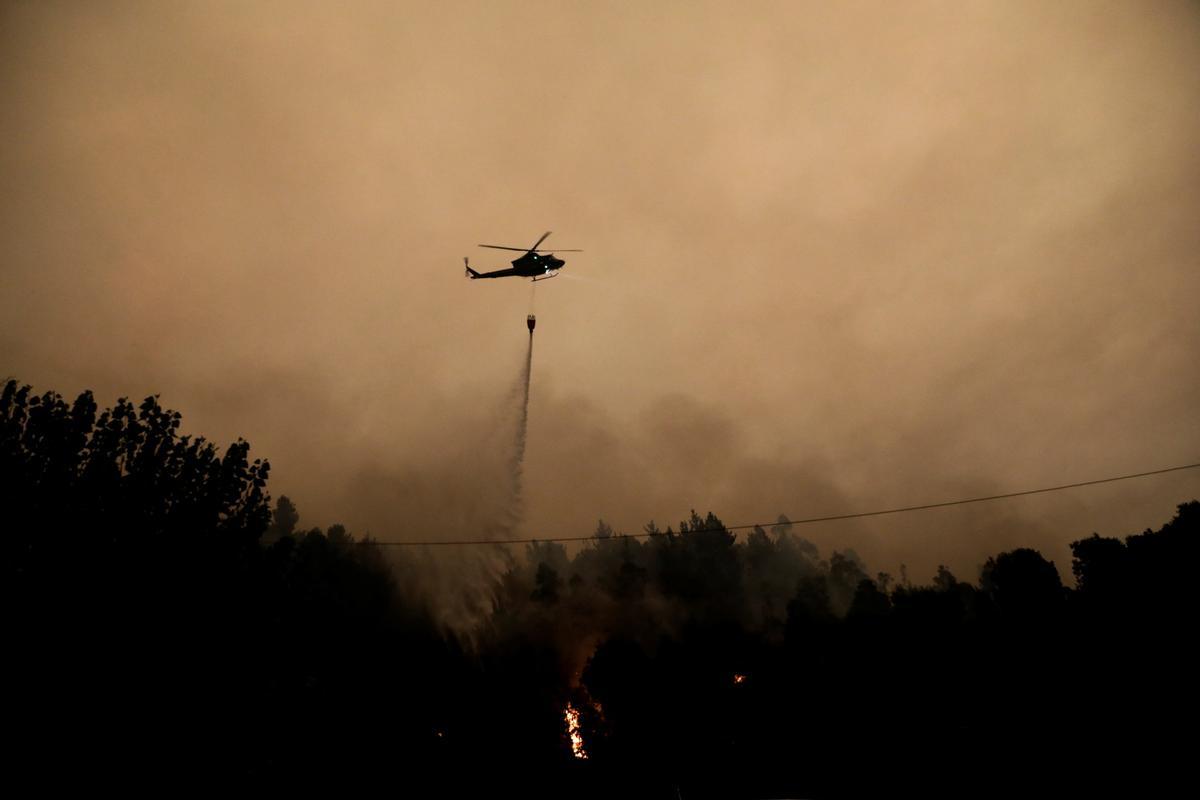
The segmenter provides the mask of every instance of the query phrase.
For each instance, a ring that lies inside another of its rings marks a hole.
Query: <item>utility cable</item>
[[[689,530],[687,534],[718,530],[732,531],[748,529],[809,524],[879,516],[970,504],[1051,492],[1153,476],[1179,471],[1200,468],[1200,462],[1160,469],[1092,480],[1006,493],[925,504],[870,511],[807,518],[794,520],[726,525],[720,528]],[[384,546],[460,546],[528,544],[550,542],[608,541],[618,539],[638,539],[667,534],[642,532],[635,534],[616,534],[602,538],[594,536],[544,537],[502,540],[383,541],[377,540],[366,540],[360,543]]]

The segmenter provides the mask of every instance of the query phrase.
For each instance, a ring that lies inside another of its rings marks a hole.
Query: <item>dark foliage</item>
[[[9,721],[20,732],[13,759],[45,786],[117,785],[128,786],[228,785],[228,781],[304,784],[345,779],[345,767],[372,752],[387,753],[428,739],[435,707],[422,685],[440,680],[451,648],[421,610],[399,608],[389,568],[376,549],[361,546],[338,527],[294,536],[284,531],[269,548],[259,541],[272,519],[265,490],[267,462],[249,459],[249,444],[239,441],[221,452],[211,443],[179,434],[180,416],[148,398],[137,406],[125,400],[99,414],[90,392],[68,405],[57,394],[31,395],[29,388],[9,382],[0,396],[0,486],[11,619]],[[361,739],[349,732],[378,722],[382,737]],[[281,503],[277,518],[288,521],[288,504]]]
[[[493,611],[471,631],[448,632],[426,609],[419,584],[398,586],[396,575],[417,575],[416,560],[397,570],[369,540],[359,541],[340,526],[303,532],[296,504],[281,496],[272,514],[265,488],[269,469],[241,440],[225,449],[179,433],[180,417],[151,399],[100,411],[88,392],[73,403],[9,382],[0,396],[0,496],[10,617],[8,714],[18,775],[47,788],[206,788],[355,792],[378,787],[455,796],[509,789],[528,795],[686,797],[1075,794],[1122,786],[1154,794],[1185,772],[1196,705],[1192,631],[1198,604],[1190,580],[1200,533],[1200,502],[1185,503],[1165,527],[1119,540],[1090,536],[1073,544],[1075,588],[1064,586],[1057,566],[1032,549],[1016,549],[987,560],[975,585],[940,569],[929,587],[870,573],[852,551],[821,554],[785,520],[739,539],[711,512],[632,540],[600,522],[593,541],[571,552],[556,544],[532,545],[495,578]],[[574,709],[587,760],[576,759],[564,715]]]

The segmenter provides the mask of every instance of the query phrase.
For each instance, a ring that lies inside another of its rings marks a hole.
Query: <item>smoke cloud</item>
[[[379,539],[474,538],[513,527],[512,410],[504,398],[522,361],[515,337],[534,290],[519,281],[465,282],[460,265],[483,242],[521,246],[551,228],[549,244],[571,249],[562,277],[538,289],[539,372],[528,398],[520,530],[532,536],[587,535],[601,518],[622,532],[712,509],[730,524],[850,512],[1083,480],[1194,461],[1200,451],[1200,324],[1192,300],[1200,290],[1200,12],[1194,3],[1130,4],[996,2],[960,6],[760,3],[752,13],[720,3],[657,3],[644,9],[535,4],[249,3],[5,4],[0,11],[0,136],[0,245],[0,372],[69,396],[91,387],[101,403],[155,394],[214,442],[244,437],[272,463],[271,493],[294,498],[307,525],[339,523]],[[942,562],[969,579],[987,556],[1014,545],[1035,546],[1065,569],[1068,542],[1093,532],[1123,536],[1200,491],[1195,473],[978,506],[805,528],[823,553],[852,547],[870,567],[927,579]]]

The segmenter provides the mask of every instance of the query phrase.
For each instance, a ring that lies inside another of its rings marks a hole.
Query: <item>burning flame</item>
[[[733,674],[733,680],[734,684],[743,684],[746,679],[746,675],[737,673]]]
[[[576,759],[586,760],[588,757],[584,747],[583,739],[580,728],[580,718],[578,710],[568,701],[564,711],[564,717],[573,755]]]

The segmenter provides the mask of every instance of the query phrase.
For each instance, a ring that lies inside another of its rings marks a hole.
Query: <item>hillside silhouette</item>
[[[152,397],[101,410],[87,391],[73,401],[9,381],[0,394],[0,491],[12,631],[8,696],[17,777],[43,787],[218,788],[351,791],[382,787],[413,794],[516,790],[529,795],[683,797],[859,796],[879,792],[999,796],[1019,792],[1075,793],[1125,785],[1152,792],[1184,774],[1196,706],[1193,634],[1200,502],[1184,502],[1163,527],[1119,539],[1084,535],[1072,544],[1071,578],[1034,549],[1016,549],[990,557],[976,580],[963,580],[941,567],[930,586],[875,572],[850,550],[823,555],[786,520],[739,537],[710,512],[628,539],[600,521],[592,541],[571,550],[554,543],[527,544],[490,578],[491,609],[465,630],[438,619],[417,556],[358,538],[340,526],[305,530],[298,504],[266,493],[270,467],[241,440],[225,447],[182,433],[182,418]],[[438,531],[389,531],[389,539],[435,539]],[[568,708],[577,713],[574,743],[564,720]]]

